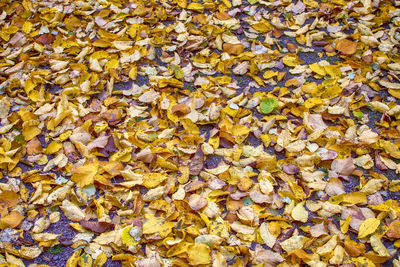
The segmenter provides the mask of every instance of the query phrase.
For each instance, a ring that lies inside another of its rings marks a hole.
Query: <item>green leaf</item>
[[[361,119],[362,119],[364,115],[363,112],[359,111],[354,111],[353,114],[356,118]]]
[[[57,245],[57,246],[49,248],[49,250],[48,250],[50,254],[55,255],[56,255],[62,252],[63,248],[59,245]]]
[[[267,98],[263,100],[262,99],[260,106],[262,113],[267,114],[271,113],[278,105],[278,103],[276,99],[274,98]]]

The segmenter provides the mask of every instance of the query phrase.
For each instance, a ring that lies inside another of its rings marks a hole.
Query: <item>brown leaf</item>
[[[42,147],[40,141],[35,137],[27,143],[26,147],[27,151],[27,154],[30,155],[38,154],[42,152]]]
[[[241,54],[244,50],[244,46],[242,44],[238,44],[224,43],[223,46],[224,53],[225,52],[229,53],[227,54],[237,55]]]
[[[115,146],[114,139],[112,136],[108,139],[108,141],[105,147],[97,150],[106,157],[107,157],[114,152],[118,151],[118,148]]]
[[[290,174],[298,174],[296,173],[300,172],[300,168],[297,166],[293,164],[287,164],[289,165],[283,164],[282,169],[285,173]]]
[[[226,12],[218,12],[214,15],[220,20],[228,20],[230,17],[230,15]]]
[[[114,125],[120,121],[122,117],[122,111],[119,109],[111,109],[101,114],[101,117],[106,120],[109,124]]]
[[[52,43],[54,39],[54,37],[50,34],[44,34],[40,35],[38,38],[37,37],[35,41],[43,45],[48,45]]]
[[[172,107],[171,111],[174,115],[175,113],[179,116],[181,115],[185,115],[189,113],[190,113],[191,110],[190,107],[184,104],[177,104]]]
[[[13,191],[7,191],[5,190],[0,193],[0,201],[1,203],[5,203],[7,207],[11,208],[16,206],[19,202],[20,199],[18,194]]]
[[[184,188],[186,192],[192,192],[198,190],[198,189],[206,187],[206,183],[202,182],[204,181],[200,181],[196,180],[198,181],[193,181],[186,185],[185,186]]]
[[[355,53],[357,50],[357,43],[351,41],[347,39],[341,39],[336,42],[336,49],[343,54],[347,55],[351,55]]]
[[[195,175],[193,176],[199,175],[204,166],[204,154],[200,146],[191,160],[189,167],[190,175]]]
[[[394,221],[389,225],[388,230],[386,234],[389,238],[395,239],[399,239],[400,237],[400,221],[398,220],[396,221]]]
[[[296,53],[297,47],[296,45],[291,43],[287,43],[287,48],[290,52],[294,53],[295,51]]]
[[[376,151],[375,156],[375,164],[376,168],[377,168],[382,171],[384,171],[388,170],[387,166],[385,165],[381,159],[379,154]]]
[[[75,149],[74,145],[70,142],[65,142],[63,145],[64,154],[68,157],[69,161],[74,163],[75,162],[79,159],[79,156]]]
[[[344,175],[349,175],[355,170],[355,166],[352,158],[350,156],[349,158],[343,159],[336,159],[333,161],[331,166],[332,170],[339,174]]]
[[[91,221],[82,220],[80,223],[83,227],[93,232],[98,233],[103,233],[105,232],[114,226],[112,223],[105,222]]]

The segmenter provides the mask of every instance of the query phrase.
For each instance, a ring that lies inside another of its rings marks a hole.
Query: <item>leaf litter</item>
[[[110,266],[116,262],[126,266],[301,266],[379,266],[384,263],[399,266],[400,212],[399,199],[400,145],[399,134],[400,104],[399,55],[400,25],[398,1],[324,1],[305,0],[293,1],[233,0],[188,2],[184,0],[162,1],[24,1],[0,3],[0,73],[0,205],[0,266],[51,266],[56,262],[68,266]],[[56,259],[64,246],[68,259]]]

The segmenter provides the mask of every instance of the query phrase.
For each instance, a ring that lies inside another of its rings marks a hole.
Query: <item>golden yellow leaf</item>
[[[141,184],[147,188],[155,188],[167,179],[167,177],[165,174],[157,173],[148,173],[143,176],[143,184]]]
[[[204,6],[199,3],[190,3],[187,7],[187,9],[193,10],[197,11],[201,13],[204,11]]]
[[[312,108],[319,105],[323,104],[324,102],[321,98],[317,98],[313,97],[308,99],[304,102],[304,106],[307,108]]]
[[[7,215],[5,216],[0,219],[0,229],[9,228],[14,228],[18,226],[22,221],[24,218],[24,217],[20,212],[16,211],[12,211]]]
[[[97,257],[93,263],[93,267],[102,267],[106,262],[107,261],[107,257],[105,253],[103,252],[101,252]]]
[[[99,164],[96,162],[92,162],[94,163],[86,163],[83,165],[73,170],[71,180],[76,183],[81,187],[84,187],[88,185],[93,184],[95,175],[96,175],[99,168]]]
[[[62,149],[63,145],[59,142],[57,141],[53,141],[46,147],[45,152],[45,153],[51,155],[49,154],[53,154],[57,152]]]
[[[81,267],[92,267],[92,265],[93,261],[91,256],[85,252],[79,257],[78,261],[78,265]]]
[[[375,232],[380,224],[381,221],[380,220],[373,217],[367,219],[360,225],[359,229],[358,238],[364,238],[371,234]]]
[[[133,79],[131,80],[135,81],[137,77],[137,66],[133,66],[130,70],[128,75],[130,79]]]
[[[322,76],[325,76],[327,74],[323,66],[322,66],[317,63],[312,63],[314,64],[309,65],[309,68],[314,72]]]
[[[33,27],[33,24],[31,22],[27,21],[25,21],[22,27],[22,30],[26,33],[32,32],[31,31]]]
[[[197,244],[193,244],[193,246],[189,249],[188,254],[188,259],[190,264],[196,266],[204,264],[210,264],[211,262],[210,247],[205,244],[199,243]]]
[[[32,139],[41,133],[41,131],[38,127],[34,126],[33,126],[24,127],[24,128],[22,132],[22,136],[23,135],[26,141],[28,141]]]
[[[66,267],[77,267],[78,263],[78,262],[80,258],[79,255],[80,257],[81,250],[77,250],[79,251],[75,251],[73,254],[68,260],[66,264]]]
[[[143,234],[153,234],[159,232],[165,220],[164,218],[160,217],[153,217],[145,222],[143,226]]]

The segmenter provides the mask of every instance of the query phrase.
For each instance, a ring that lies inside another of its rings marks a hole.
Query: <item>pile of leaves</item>
[[[0,266],[113,266],[116,262],[126,266],[301,266],[379,266],[384,263],[399,267],[400,229],[399,180],[396,175],[400,172],[400,55],[400,2],[387,0],[243,0],[199,1],[173,0],[5,1],[0,2],[0,156]]]

